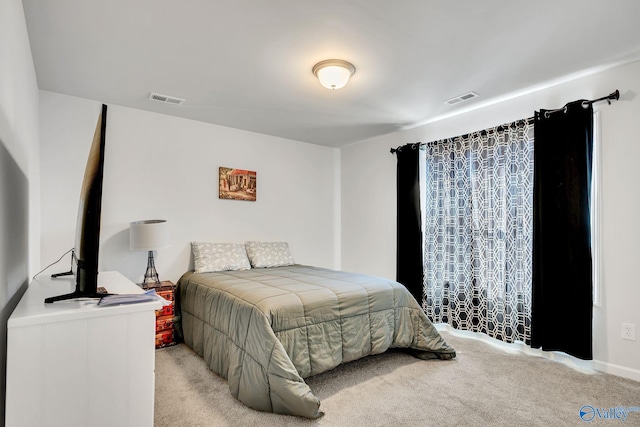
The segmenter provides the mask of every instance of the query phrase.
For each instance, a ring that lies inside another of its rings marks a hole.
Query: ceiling
[[[581,0],[541,0],[535,1],[358,0],[23,0],[27,25],[39,88],[89,99],[323,145],[336,147],[415,125],[594,67],[640,58],[640,0],[585,1]],[[349,60],[357,69],[347,87],[333,92],[321,86],[310,70],[316,62],[334,58]],[[168,105],[147,99],[151,92],[187,99],[182,105]],[[444,101],[473,90],[480,97],[449,107]]]

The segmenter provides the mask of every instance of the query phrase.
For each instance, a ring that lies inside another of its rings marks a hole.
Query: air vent
[[[151,92],[148,99],[160,102],[169,104],[180,105],[185,102],[185,99],[177,98],[178,97],[173,97]]]
[[[464,94],[450,99],[444,102],[447,104],[451,106],[461,102],[466,101],[479,96],[477,93],[473,92],[469,92]]]

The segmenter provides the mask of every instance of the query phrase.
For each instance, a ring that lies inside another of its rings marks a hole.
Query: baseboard
[[[594,368],[598,371],[618,376],[640,382],[640,370],[635,369],[623,366],[601,361],[593,360]]]
[[[459,330],[456,329],[447,324],[439,323],[434,325],[438,331],[445,331],[459,337],[480,340],[488,344],[507,352],[531,355],[531,356],[544,357],[551,360],[557,361],[581,372],[589,374],[593,374],[597,372],[601,372],[640,382],[640,370],[635,369],[596,360],[587,361],[579,359],[562,352],[555,351],[549,352],[538,349],[534,349],[522,342],[508,343],[495,339],[483,333]]]

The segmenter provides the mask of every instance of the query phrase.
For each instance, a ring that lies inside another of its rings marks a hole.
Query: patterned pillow
[[[245,243],[246,252],[253,268],[259,268],[285,266],[293,265],[295,262],[290,252],[289,247],[287,242],[262,242],[250,241]]]
[[[249,270],[251,266],[247,257],[244,245],[231,243],[214,243],[192,242],[192,249],[194,260],[195,273],[224,271],[237,270]]]

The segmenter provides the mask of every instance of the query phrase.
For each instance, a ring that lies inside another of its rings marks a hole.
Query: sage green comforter
[[[190,272],[184,274],[178,283],[176,328],[189,346],[204,359],[212,371],[227,380],[232,395],[248,406],[258,410],[315,418],[320,416],[320,402],[302,379],[329,370],[340,364],[373,354],[381,353],[392,347],[409,348],[418,357],[448,359],[455,357],[455,351],[442,338],[405,287],[397,282],[370,276],[299,265],[284,267],[198,274]]]

